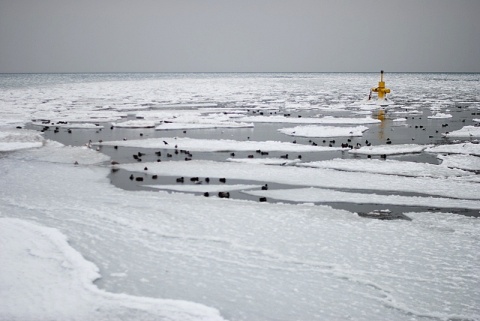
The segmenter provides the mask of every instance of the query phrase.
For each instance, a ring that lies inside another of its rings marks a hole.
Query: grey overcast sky
[[[380,70],[414,72],[480,72],[480,0],[65,0],[0,0],[0,72],[231,72],[356,72]]]

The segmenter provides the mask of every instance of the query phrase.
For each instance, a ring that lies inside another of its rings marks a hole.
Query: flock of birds
[[[144,157],[148,157],[150,162],[153,157],[157,162],[161,162],[164,156],[169,160],[180,160],[189,161],[193,159],[193,155],[190,151],[178,148],[176,144],[173,149],[170,146],[164,150],[161,148],[152,154],[148,154],[142,151],[138,151],[132,155],[134,161],[140,162],[144,161]],[[41,133],[53,129],[54,134],[59,133],[62,128],[66,128],[66,133],[73,134],[73,129],[68,127],[69,123],[66,121],[51,122],[50,120],[41,120],[37,123],[42,123]],[[339,146],[343,149],[358,149],[362,147],[362,143],[358,142],[352,142],[352,138],[348,138],[343,142],[339,142],[334,139],[328,140],[324,139],[321,141],[324,146],[334,147]],[[211,179],[207,177],[201,179],[198,177],[191,177],[186,179],[185,177],[178,177],[174,181],[179,184],[184,184],[189,182],[193,184],[211,183]],[[268,151],[256,150],[254,154],[248,154],[246,158],[253,158],[270,155]],[[100,145],[92,143],[92,139],[84,145],[100,152],[102,140],[98,140]],[[129,179],[138,183],[144,182],[144,176],[134,176],[134,174],[130,174]],[[282,159],[288,159],[291,157],[298,159],[302,159],[302,155],[291,156],[288,153],[278,156]],[[217,195],[220,198],[230,198],[230,192],[218,192]],[[112,173],[119,170],[114,166],[120,163],[116,161],[111,161],[112,169]],[[426,130],[425,125],[412,125],[411,128]],[[94,124],[99,127],[95,129],[97,134],[103,130],[101,124]],[[313,146],[320,145],[315,141],[311,139],[307,142]],[[364,146],[370,146],[373,144],[368,140],[364,140]],[[384,143],[388,145],[392,144],[392,140],[388,137]],[[226,178],[217,178],[219,183],[226,183]],[[261,186],[262,190],[268,189],[268,183]],[[212,196],[208,191],[202,194],[206,197]],[[158,179],[158,175],[153,175],[150,177],[154,180]],[[231,152],[229,157],[236,157],[235,152]],[[448,123],[445,123],[440,126],[444,128],[448,127]],[[262,202],[268,201],[263,197],[258,200]],[[387,155],[383,154],[379,158],[386,159]],[[112,146],[115,150],[119,150],[119,146]],[[163,141],[164,145],[168,145],[168,141]],[[116,127],[112,125],[109,130],[112,130]],[[143,170],[148,171],[147,166]],[[439,134],[439,129],[435,131]],[[297,143],[296,139],[292,143]],[[367,158],[372,158],[368,154]],[[78,166],[78,161],[74,163]],[[287,113],[286,117],[291,116]],[[143,133],[138,134],[142,137]],[[127,141],[127,138],[122,139]],[[431,138],[434,136],[428,136]]]

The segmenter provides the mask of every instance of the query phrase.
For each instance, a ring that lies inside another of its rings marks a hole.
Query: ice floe
[[[457,169],[451,169],[445,166],[423,163],[403,161],[393,160],[363,159],[340,159],[336,159],[313,162],[300,163],[298,166],[333,169],[337,170],[361,172],[391,175],[395,175],[417,177],[436,177],[438,178],[456,176],[463,176],[470,175],[472,173]]]
[[[182,103],[172,104],[168,103],[164,104],[159,104],[154,107],[158,108],[211,108],[216,107],[219,105],[217,103],[211,102],[193,102],[191,103]]]
[[[273,158],[227,158],[227,161],[241,163],[257,164],[272,165],[293,165],[298,163],[301,162],[301,159],[293,159]]]
[[[453,168],[457,168],[465,170],[476,171],[480,171],[480,156],[464,155],[446,155],[438,154],[437,157],[442,160],[442,166]]]
[[[156,122],[152,121],[144,120],[128,120],[128,121],[113,123],[112,125],[116,127],[123,128],[152,128],[156,126]]]
[[[317,126],[313,125],[311,126],[298,126],[291,128],[287,128],[279,129],[280,132],[291,136],[308,137],[342,137],[347,137],[362,136],[365,131],[369,128],[364,126],[348,127],[322,126]]]
[[[23,129],[19,130],[7,129],[0,129],[0,152],[6,152],[24,149],[35,148],[41,147],[44,142],[43,136],[36,131],[25,130]]]
[[[355,154],[374,155],[396,155],[416,153],[420,153],[433,145],[404,144],[392,145],[394,144],[390,145],[363,146],[357,149],[349,150],[349,153]]]
[[[252,128],[255,126],[251,123],[246,123],[228,122],[206,123],[180,123],[176,122],[174,123],[162,123],[155,127],[156,130],[175,130],[198,129],[202,129],[223,128]]]
[[[87,165],[100,164],[109,161],[110,157],[104,154],[84,146],[79,147],[75,146],[65,146],[62,144],[54,141],[46,140],[43,148],[38,148],[27,152],[25,151],[20,151],[11,156],[14,158],[21,160],[34,160],[46,162],[81,165]]]
[[[184,301],[166,300],[106,292],[97,288],[92,282],[100,278],[99,269],[68,244],[68,239],[56,229],[46,227],[23,220],[11,218],[0,218],[0,232],[2,244],[0,271],[0,285],[3,293],[0,293],[0,320],[118,320],[124,318],[139,320],[196,320],[224,320],[217,310],[198,304]]]
[[[363,118],[345,117],[339,117],[327,116],[319,118],[311,117],[303,117],[299,118],[291,117],[280,116],[251,116],[239,118],[236,120],[246,122],[253,122],[276,123],[285,123],[308,124],[372,124],[379,123],[382,121],[367,116]]]
[[[78,129],[103,129],[104,127],[103,125],[92,123],[65,123],[51,122],[33,121],[31,124],[35,126],[59,128]]]
[[[468,142],[465,143],[460,143],[452,144],[440,145],[429,147],[425,149],[426,152],[435,153],[459,154],[462,154],[480,156],[480,144],[476,144]]]
[[[453,132],[444,133],[443,136],[448,137],[474,137],[479,138],[480,136],[480,127],[476,126],[464,126],[464,127],[458,130],[452,131]]]
[[[314,152],[339,150],[342,148],[306,145],[276,141],[244,141],[196,139],[183,137],[177,137],[175,138],[151,138],[139,140],[113,141],[104,142],[95,144],[100,145],[119,146],[130,147],[149,148],[177,149],[193,151],[212,152],[243,151],[256,151],[254,150],[271,151],[302,152]]]
[[[450,114],[440,113],[441,112],[428,116],[429,119],[442,119],[450,118],[454,117]]]

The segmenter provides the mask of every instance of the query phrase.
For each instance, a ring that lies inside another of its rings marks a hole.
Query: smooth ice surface
[[[349,127],[322,126],[321,126],[299,126],[291,128],[287,128],[279,129],[280,132],[291,136],[310,137],[339,137],[344,136],[348,137],[357,136],[362,136],[364,131],[368,130],[368,127],[363,126]]]
[[[479,138],[480,136],[480,127],[478,126],[464,126],[463,128],[450,132],[444,134],[444,136],[449,137],[474,137]]]
[[[223,140],[196,139],[180,137],[174,138],[154,138],[138,140],[116,141],[110,141],[96,144],[101,145],[148,148],[155,149],[161,148],[168,149],[174,149],[177,145],[177,149],[193,151],[214,152],[247,151],[253,151],[257,150],[268,151],[306,152],[314,152],[339,150],[342,148],[305,145],[278,141],[245,141]]]
[[[435,153],[461,154],[480,156],[480,144],[476,144],[467,142],[468,143],[462,143],[443,145],[431,146],[425,149],[426,152]]]
[[[480,199],[479,186],[474,183],[455,181],[425,177],[404,177],[393,175],[388,175],[354,172],[345,172],[328,169],[312,168],[303,168],[291,166],[272,166],[257,164],[233,163],[229,162],[199,161],[194,160],[187,162],[162,162],[121,164],[117,167],[127,170],[141,172],[147,167],[150,174],[195,177],[201,176],[206,177],[224,177],[234,179],[244,179],[257,181],[261,183],[268,182],[304,186],[311,186],[331,188],[365,189],[395,192],[413,192],[441,196],[457,198]]]
[[[419,153],[432,146],[432,145],[405,144],[400,144],[398,145],[385,145],[367,146],[363,146],[357,149],[349,150],[349,153],[355,154],[376,155],[399,155],[404,154]]]
[[[100,277],[97,267],[69,245],[66,237],[56,229],[44,227],[32,222],[11,218],[0,218],[0,243],[2,247],[0,255],[0,320],[118,320],[122,319],[135,320],[209,320],[224,320],[216,310],[197,304],[183,301],[165,300],[111,293],[98,289],[92,282]]]
[[[422,163],[404,161],[390,160],[366,159],[335,159],[323,161],[311,162],[298,164],[299,166],[332,169],[347,171],[363,172],[390,175],[395,175],[417,177],[434,177],[438,178],[456,176],[473,175],[471,173],[457,169],[453,169],[447,168],[452,166],[444,166]]]

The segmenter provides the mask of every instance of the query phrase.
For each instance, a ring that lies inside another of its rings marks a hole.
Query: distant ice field
[[[182,320],[477,320],[480,314],[480,220],[479,74],[385,73],[386,86],[391,89],[387,107],[366,97],[379,80],[379,73],[129,74],[90,74],[0,75],[0,261],[0,320],[85,320],[89,319]],[[375,219],[374,210],[394,215]]]

